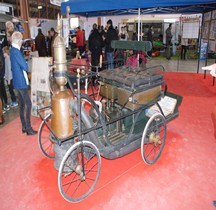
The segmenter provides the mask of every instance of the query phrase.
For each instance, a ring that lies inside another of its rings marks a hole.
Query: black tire
[[[44,156],[51,159],[55,158],[54,147],[54,143],[50,140],[51,134],[50,130],[46,124],[46,123],[50,125],[51,124],[50,122],[51,114],[48,114],[41,123],[41,124],[39,128],[38,137],[38,141],[39,147]]]
[[[166,121],[163,115],[159,113],[155,113],[148,121],[144,129],[141,142],[141,154],[144,161],[145,162],[150,165],[150,164],[154,164],[159,158],[160,157],[162,152],[165,145],[166,137]]]
[[[58,185],[60,192],[64,199],[70,202],[79,202],[86,198],[93,190],[98,180],[100,174],[101,162],[100,154],[97,148],[92,142],[88,141],[80,141],[71,146],[64,156],[62,160],[59,168],[58,179]]]

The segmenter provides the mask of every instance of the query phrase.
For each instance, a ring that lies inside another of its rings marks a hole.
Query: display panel
[[[185,38],[198,38],[199,34],[199,22],[187,22],[183,23],[183,33],[182,37]]]
[[[73,29],[78,27],[79,25],[79,18],[77,17],[73,18],[70,18],[70,28]]]

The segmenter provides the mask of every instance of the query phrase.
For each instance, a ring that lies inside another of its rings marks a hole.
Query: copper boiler
[[[67,81],[64,75],[64,74],[67,70],[67,63],[66,56],[65,45],[63,37],[60,36],[61,23],[58,16],[58,26],[57,24],[58,36],[55,38],[54,43],[54,66],[55,68],[54,73],[55,77],[55,81],[59,88],[59,90],[55,92],[52,98],[52,110],[51,127],[55,133],[58,138],[63,138],[67,137],[72,134],[73,134],[73,130],[72,125],[73,120],[71,115],[71,111],[69,106],[70,102],[71,99],[72,101],[72,97],[70,93],[65,87]]]

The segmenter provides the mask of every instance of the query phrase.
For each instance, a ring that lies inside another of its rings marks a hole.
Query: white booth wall
[[[171,15],[141,15],[141,22],[145,23],[164,22],[164,19],[175,19],[176,21],[177,22],[172,25],[174,26],[172,30],[174,35],[173,39],[177,39],[178,35],[175,33],[179,33],[180,31],[178,22],[181,15],[182,14],[173,14]],[[138,20],[138,16],[136,15],[122,15],[118,16],[111,16],[101,17],[101,25],[103,25],[105,27],[108,20],[111,19],[113,23],[113,26],[116,27],[116,25],[119,29],[119,25],[125,23],[130,23],[137,22]],[[80,17],[80,22],[81,22],[85,23],[83,25],[85,32],[86,40],[88,40],[89,35],[92,29],[92,25],[95,23],[97,23],[98,19],[97,17],[85,18],[87,17]]]

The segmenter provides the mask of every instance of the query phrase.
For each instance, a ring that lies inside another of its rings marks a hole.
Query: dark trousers
[[[152,57],[152,53],[153,46],[153,42],[151,41],[147,40],[150,42],[151,42],[152,46],[152,49],[149,51],[147,51],[147,55],[150,57]]]
[[[16,102],[16,97],[14,92],[13,81],[14,80],[10,80],[10,84],[8,84],[9,92],[10,92],[11,100],[12,102]]]
[[[181,60],[185,60],[186,56],[187,48],[187,46],[182,45],[181,48]]]
[[[28,93],[28,89],[17,89],[18,94],[19,106],[19,112],[20,118],[22,125],[23,130],[25,128],[27,131],[31,129],[30,117],[31,109],[31,101]],[[25,109],[26,107],[26,111]]]
[[[96,52],[92,52],[91,57],[91,63],[93,67],[92,66],[92,71],[96,72],[97,70],[98,69],[94,66],[98,66],[100,61],[100,53]],[[93,76],[92,79],[92,83],[94,84],[96,77],[97,76]]]
[[[151,50],[147,52],[147,55],[150,57],[152,57],[152,50]]]
[[[0,79],[0,96],[2,100],[3,106],[6,106],[8,102],[7,96],[6,92],[5,87],[4,79]]]
[[[100,53],[98,53],[92,52],[91,57],[91,62],[92,66],[98,66],[100,61]],[[95,71],[96,73],[96,68],[93,68]]]
[[[171,57],[171,48],[170,50],[171,46],[169,45],[167,45],[165,51],[166,58],[169,60]]]
[[[83,46],[78,46],[78,49],[80,53],[80,56],[82,56],[83,50]]]

